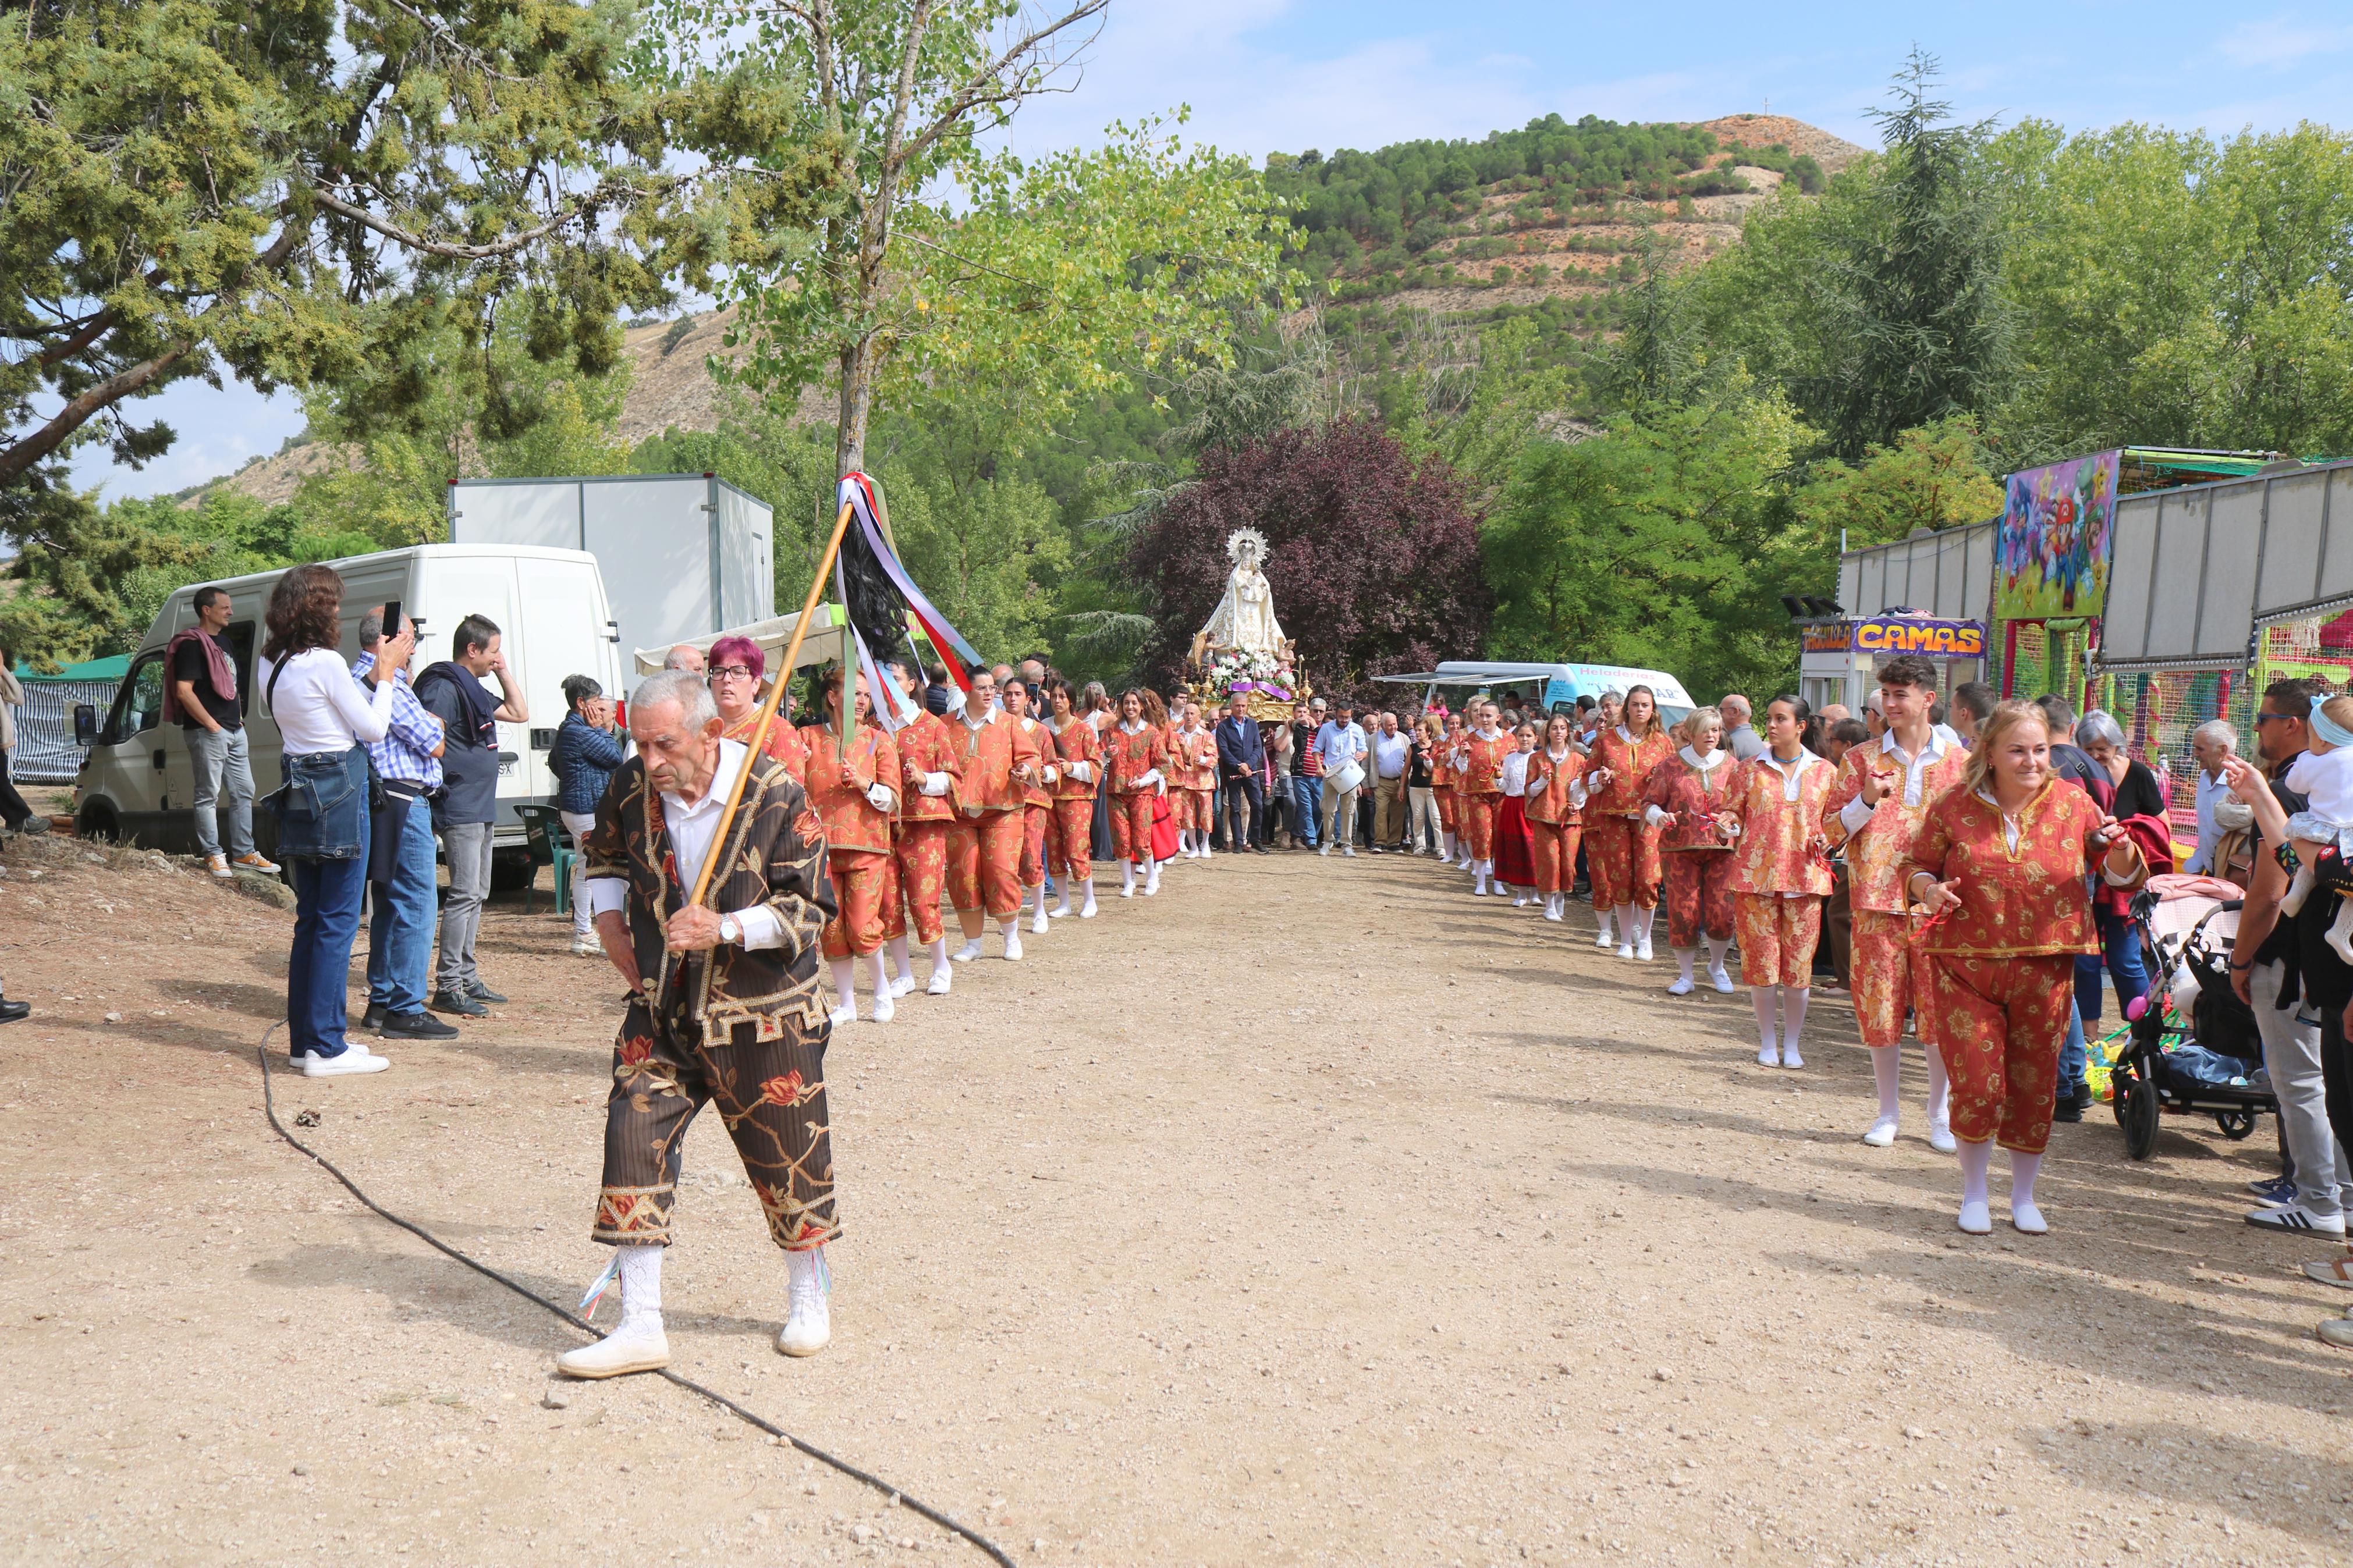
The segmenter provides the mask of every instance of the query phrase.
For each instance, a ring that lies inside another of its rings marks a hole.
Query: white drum
[[[1361,764],[1352,761],[1335,772],[1327,776],[1328,782],[1337,790],[1344,793],[1359,789],[1365,781],[1365,773]]]

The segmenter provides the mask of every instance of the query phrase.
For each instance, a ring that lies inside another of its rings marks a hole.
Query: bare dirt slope
[[[1755,1068],[1744,998],[1664,999],[1662,964],[1636,971],[1592,949],[1589,924],[1550,927],[1423,861],[1286,857],[1174,868],[1166,890],[962,972],[955,994],[839,1038],[829,1062],[847,1237],[835,1249],[837,1344],[807,1363],[773,1353],[784,1276],[717,1126],[696,1127],[666,1304],[682,1366],[987,1531],[1024,1563],[2342,1563],[2353,1546],[2347,1362],[2309,1337],[2326,1303],[2289,1268],[2311,1250],[2242,1226],[2240,1184],[2267,1171],[2265,1145],[2170,1128],[2150,1164],[2130,1164],[2105,1120],[2059,1130],[2046,1194],[2055,1235],[1965,1239],[1951,1228],[1952,1166],[1912,1136],[1885,1152],[1858,1144],[1869,1074],[1838,1008],[1817,1008],[1812,1067],[1796,1075]],[[549,1409],[547,1362],[574,1334],[368,1215],[265,1130],[251,1045],[280,1002],[287,916],[171,868],[90,864],[66,844],[9,849],[0,964],[40,1015],[0,1033],[0,1561],[47,1563],[979,1562],[967,1547],[655,1380],[582,1387]],[[604,1258],[586,1239],[617,984],[517,902],[492,912],[485,971],[516,1000],[449,1049],[400,1048],[379,1078],[280,1086],[320,1147],[394,1206],[554,1295],[575,1294]]]

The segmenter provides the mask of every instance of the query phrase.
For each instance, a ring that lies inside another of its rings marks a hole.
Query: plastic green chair
[[[555,911],[559,916],[570,913],[572,869],[576,857],[575,850],[568,845],[566,833],[556,807],[536,805],[519,805],[513,809],[525,828],[527,849],[533,867],[533,881],[526,892],[526,913],[531,912],[535,893],[537,866],[554,867]]]

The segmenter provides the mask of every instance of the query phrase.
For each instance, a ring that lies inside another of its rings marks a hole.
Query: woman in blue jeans
[[[364,742],[382,741],[390,723],[396,682],[385,678],[364,697],[339,649],[343,580],[330,566],[308,565],[288,570],[274,590],[264,617],[268,634],[256,671],[264,700],[282,736],[285,786],[277,798],[280,858],[296,894],[296,920],[289,969],[287,1017],[290,1057],[311,1078],[376,1072],[389,1061],[347,1038],[345,989],[367,873],[371,776]],[[414,650],[414,627],[378,644],[378,664],[387,674],[406,667]]]

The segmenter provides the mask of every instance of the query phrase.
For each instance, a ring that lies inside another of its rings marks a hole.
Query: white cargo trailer
[[[588,552],[598,561],[619,647],[631,649],[690,639],[775,616],[773,520],[769,506],[714,475],[704,474],[457,480],[448,488],[449,536],[452,542],[547,547]]]

